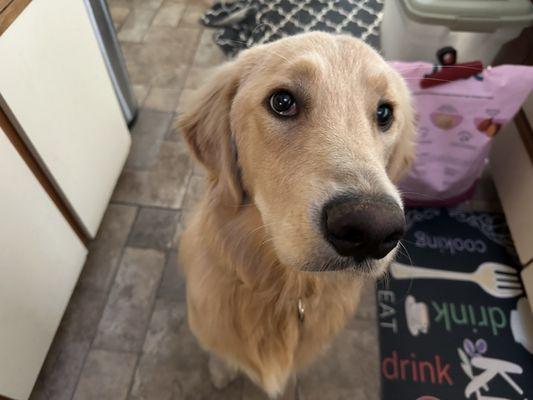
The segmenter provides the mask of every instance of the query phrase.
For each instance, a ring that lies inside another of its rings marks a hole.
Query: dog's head
[[[199,92],[180,119],[180,127],[195,156],[207,169],[215,191],[223,204],[238,207],[245,195],[258,209],[277,256],[282,263],[304,270],[335,270],[353,268],[374,275],[382,272],[394,254],[404,230],[403,208],[399,194],[393,183],[406,169],[413,154],[414,125],[409,93],[401,77],[370,47],[355,38],[321,33],[309,33],[291,37],[245,51],[235,60],[221,66]]]

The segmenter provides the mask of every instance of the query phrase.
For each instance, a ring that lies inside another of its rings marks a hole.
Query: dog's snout
[[[332,200],[324,207],[322,215],[322,224],[325,238],[335,249],[339,255],[354,257],[358,262],[367,258],[380,259],[384,257],[395,248],[405,231],[405,220],[403,211],[394,199],[385,196],[367,197],[345,197]]]

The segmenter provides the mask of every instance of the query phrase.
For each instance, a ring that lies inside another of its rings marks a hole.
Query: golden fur
[[[178,123],[192,151],[207,172],[205,195],[189,221],[180,245],[180,255],[186,276],[189,326],[204,348],[245,373],[273,397],[280,394],[291,376],[314,359],[343,327],[355,310],[364,277],[381,275],[394,255],[394,251],[384,258],[340,272],[320,271],[341,259],[322,237],[317,221],[323,204],[336,193],[343,190],[389,194],[401,205],[400,195],[392,183],[406,168],[413,154],[412,143],[415,130],[408,92],[400,76],[370,47],[353,37],[310,32],[246,50],[234,60],[218,68],[188,105]],[[282,120],[271,115],[265,102],[274,89],[289,89],[304,101],[296,118]],[[387,133],[378,132],[374,123],[375,107],[383,98],[394,105],[394,124]],[[299,298],[305,306],[305,322],[299,322],[297,308]]]

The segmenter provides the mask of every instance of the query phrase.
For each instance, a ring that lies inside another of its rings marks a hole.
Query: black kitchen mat
[[[408,209],[406,214],[409,230],[403,243],[405,247],[393,265],[388,279],[381,280],[377,288],[379,331],[380,337],[382,400],[448,400],[471,399],[478,400],[533,399],[533,318],[519,279],[519,269],[503,214],[496,214],[464,212],[452,209],[418,209]]]
[[[318,30],[322,31],[352,34],[377,48],[379,44],[379,26],[382,16],[383,0],[236,0],[216,2],[204,15],[202,21],[205,25],[221,28],[214,33],[214,40],[226,54],[233,55],[255,44],[266,43],[287,36],[299,33]]]

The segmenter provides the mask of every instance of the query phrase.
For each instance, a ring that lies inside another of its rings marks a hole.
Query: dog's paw
[[[229,365],[223,360],[216,356],[211,354],[209,358],[209,362],[208,364],[211,381],[215,388],[219,389],[223,389],[234,380],[238,377],[238,370],[235,368]]]

